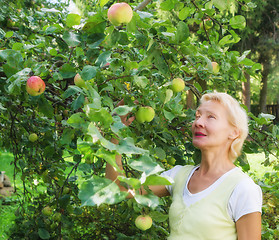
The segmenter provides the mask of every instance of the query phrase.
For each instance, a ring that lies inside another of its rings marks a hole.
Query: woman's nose
[[[195,126],[203,127],[204,125],[204,121],[202,117],[197,118],[194,122]]]

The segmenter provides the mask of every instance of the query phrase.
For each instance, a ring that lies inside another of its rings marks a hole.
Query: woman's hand
[[[131,114],[129,112],[128,114],[121,116],[120,115],[121,120],[124,125],[128,126],[135,120],[135,116],[129,117],[129,118],[127,117]],[[121,106],[125,104],[124,101],[124,99],[122,99],[117,105],[117,106]],[[135,103],[138,103],[138,101],[135,101]]]

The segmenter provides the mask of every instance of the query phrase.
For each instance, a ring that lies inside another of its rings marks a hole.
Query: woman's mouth
[[[194,136],[195,134],[195,137],[205,137],[207,135],[201,132],[195,132]]]

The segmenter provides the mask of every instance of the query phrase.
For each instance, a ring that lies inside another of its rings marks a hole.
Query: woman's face
[[[234,127],[230,124],[227,117],[228,113],[223,105],[216,101],[211,100],[207,101],[200,105],[196,112],[196,116],[194,121],[192,125],[193,141],[193,145],[201,149],[201,150],[209,148],[222,148],[231,144],[232,135],[234,131]]]

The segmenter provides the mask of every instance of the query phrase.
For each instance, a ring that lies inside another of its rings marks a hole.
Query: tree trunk
[[[268,52],[261,52],[259,59],[259,61],[263,66],[262,76],[260,94],[260,99],[259,106],[260,112],[266,113],[267,112],[266,105],[267,91],[268,77],[270,70],[271,67],[268,55]]]
[[[250,83],[250,75],[245,72],[244,74],[246,79],[246,82],[242,82],[242,103],[247,107],[249,112],[251,111],[251,100]]]

